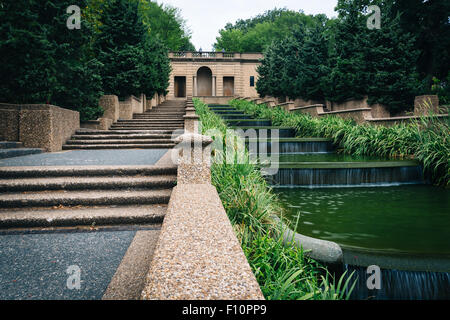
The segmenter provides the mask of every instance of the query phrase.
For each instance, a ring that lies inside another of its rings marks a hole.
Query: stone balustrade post
[[[211,145],[213,141],[211,137],[206,136],[190,132],[184,133],[186,134],[181,135],[175,139],[178,161],[177,184],[211,184]]]

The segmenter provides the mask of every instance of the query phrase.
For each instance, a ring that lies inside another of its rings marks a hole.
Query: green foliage
[[[270,10],[261,15],[245,20],[238,20],[235,25],[227,24],[224,29],[220,30],[214,46],[217,51],[224,50],[234,52],[262,52],[275,40],[284,38],[288,34],[300,26],[312,26],[322,19],[324,19],[324,15],[319,15],[315,16],[305,15],[302,11],[298,12],[286,9],[276,9]]]
[[[143,23],[149,30],[151,37],[157,38],[167,46],[171,51],[195,51],[195,48],[190,41],[191,35],[189,30],[186,26],[186,22],[181,16],[179,9],[168,5],[159,4],[153,1],[147,0],[139,0],[139,9],[142,16]]]
[[[393,113],[413,107],[414,97],[418,91],[419,83],[415,67],[419,52],[415,48],[415,37],[401,28],[400,18],[388,1],[376,0],[340,0],[336,9],[339,14],[339,19],[331,21],[316,15],[314,24],[305,24],[287,34],[287,36],[271,43],[265,52],[265,57],[259,70],[260,78],[257,85],[258,93],[263,96],[268,95],[279,97],[301,98],[305,100],[327,100],[341,102],[351,99],[360,99],[367,95],[369,104],[380,103],[386,105]],[[373,3],[382,7],[382,26],[380,30],[368,30],[367,25],[367,7]]]
[[[298,136],[305,137],[322,137],[329,138],[347,154],[375,156],[397,158],[416,158],[422,165],[425,172],[436,185],[450,186],[450,163],[448,155],[450,154],[450,120],[441,120],[431,115],[409,123],[398,124],[390,127],[355,124],[353,121],[331,116],[323,118],[312,118],[309,114],[290,113],[280,108],[271,109],[245,101],[233,100],[231,105],[256,117],[271,119],[274,125],[292,127],[296,128]]]
[[[65,10],[73,3],[69,1],[48,1],[44,2],[31,0],[3,1],[0,7],[0,18],[2,22],[0,29],[0,96],[2,101],[12,103],[50,103],[62,107],[80,111],[82,120],[88,118],[92,108],[97,110],[97,115],[103,112],[97,108],[99,98],[102,94],[101,81],[99,74],[100,63],[92,56],[91,41],[93,34],[93,28],[89,22],[82,19],[80,30],[69,30],[65,24],[69,16]],[[86,1],[79,1],[78,5],[84,9]]]
[[[420,80],[424,79],[427,81],[426,88],[432,86],[432,78],[445,79],[450,69],[450,27],[449,23],[450,1],[440,0],[429,1],[417,0],[410,0],[408,1],[393,1],[394,14],[401,13],[400,20],[401,28],[415,36],[415,42],[414,46],[420,51],[417,64],[417,69],[420,75]]]
[[[431,93],[434,94],[438,95],[440,104],[443,105],[450,105],[450,72],[449,72],[445,81],[442,81],[435,77],[433,77],[433,83],[431,87]]]
[[[328,43],[324,35],[325,25],[325,20],[323,24],[318,24],[310,28],[299,28],[293,32],[291,36],[287,37],[280,41],[273,42],[265,52],[263,61],[257,70],[260,76],[257,83],[257,91],[262,96],[269,95],[279,97],[302,98],[306,100],[314,99],[319,100],[323,99],[323,83],[330,70],[327,65],[328,55]]]
[[[327,271],[314,261],[304,256],[302,249],[297,248],[294,243],[284,243],[281,226],[273,222],[272,215],[282,216],[282,205],[264,180],[255,164],[250,163],[247,150],[241,159],[248,160],[243,163],[213,163],[212,170],[212,183],[216,187],[229,218],[233,225],[251,267],[266,299],[275,300],[300,299],[347,299],[352,292],[347,290],[348,280],[346,286],[334,286]],[[212,128],[220,133],[212,138],[216,140],[225,135],[227,128],[225,122],[198,99],[194,99],[195,107],[202,124],[202,133],[209,133]],[[221,151],[213,146],[213,152],[217,155]],[[322,277],[324,272],[326,276]]]
[[[151,97],[155,92],[164,93],[168,86],[168,79],[170,72],[170,66],[165,45],[155,37],[151,36],[139,13],[139,5],[138,1],[122,0],[112,0],[103,4],[99,21],[99,34],[95,42],[95,46],[98,57],[102,64],[101,72],[104,91],[108,94],[113,94],[123,97],[130,95],[139,96],[141,92]]]

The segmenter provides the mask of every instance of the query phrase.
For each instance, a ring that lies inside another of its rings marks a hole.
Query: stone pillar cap
[[[177,137],[174,141],[178,144],[189,144],[189,145],[193,142],[201,142],[202,146],[206,146],[212,143],[214,141],[211,137],[203,135],[197,133],[187,132]]]

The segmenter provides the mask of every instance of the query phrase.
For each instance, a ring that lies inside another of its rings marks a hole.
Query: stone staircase
[[[0,167],[0,228],[29,227],[50,227],[67,226],[127,224],[150,223],[162,223],[172,190],[176,183],[176,174],[177,168],[173,166],[157,166],[89,166],[67,167]]]
[[[163,220],[172,190],[176,183],[177,167],[163,157],[154,165],[123,165],[105,166],[82,165],[74,166],[42,166],[0,167],[0,228],[58,227],[137,224],[160,224]],[[175,146],[172,135],[174,130],[184,130],[185,101],[167,101],[148,112],[134,115],[134,120],[118,120],[110,130],[78,130],[62,148],[66,150],[80,149],[169,149]]]
[[[43,149],[35,148],[24,148],[22,143],[20,142],[0,141],[0,159],[10,158],[15,157],[29,155],[34,154],[38,154],[44,152],[44,150]]]
[[[133,119],[127,120],[120,119],[111,126],[109,130],[97,130],[79,129],[63,147],[64,150],[87,149],[164,149],[174,148],[175,144],[172,140],[174,131],[179,130],[183,130],[184,126],[185,105],[185,101],[171,101],[169,100],[147,112],[133,115]]]

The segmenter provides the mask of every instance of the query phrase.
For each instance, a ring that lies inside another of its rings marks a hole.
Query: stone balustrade
[[[142,294],[142,299],[161,300],[188,299],[193,300],[245,300],[259,300],[264,298],[230,222],[215,187],[211,183],[210,163],[212,138],[189,132],[182,135],[177,138],[178,145],[174,152],[178,157],[178,163],[177,186],[173,189],[161,232]]]

